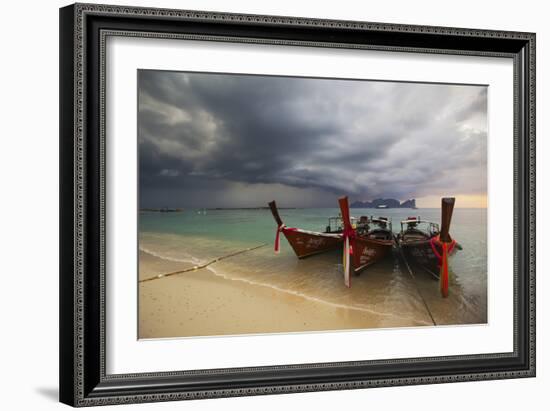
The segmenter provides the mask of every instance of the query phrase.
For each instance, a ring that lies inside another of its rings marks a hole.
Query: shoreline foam
[[[370,306],[356,303],[350,305],[328,300],[274,284],[231,274],[236,269],[230,265],[239,266],[238,261],[228,264],[218,263],[200,270],[190,271],[180,275],[139,284],[139,339],[162,338],[292,332],[327,331],[380,328],[424,326],[431,325],[427,312],[421,311],[414,295],[407,293],[398,297],[411,300],[411,310],[390,310],[393,306],[381,301]],[[175,271],[191,267],[202,260],[196,257],[176,258],[143,246],[140,250],[140,278],[146,278],[160,272]],[[467,324],[482,323],[485,321],[467,321],[459,322],[451,319],[440,324]]]

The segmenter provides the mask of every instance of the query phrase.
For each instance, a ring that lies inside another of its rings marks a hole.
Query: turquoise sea
[[[432,325],[431,316],[439,324],[478,324],[487,322],[487,209],[456,209],[453,214],[451,234],[463,247],[451,260],[450,298],[444,299],[439,294],[437,281],[424,272],[409,273],[396,252],[393,257],[368,268],[359,276],[353,278],[351,290],[344,286],[340,251],[298,260],[283,236],[281,240],[281,254],[275,255],[273,251],[276,226],[269,209],[238,209],[234,210],[186,209],[181,212],[141,212],[139,217],[140,251],[166,260],[199,265],[221,256],[264,244],[266,245],[210,265],[205,269],[222,277],[270,287],[279,292],[288,293],[342,307],[385,315],[410,319],[416,325]],[[339,209],[321,208],[317,209],[279,209],[285,225],[316,231],[324,231],[329,217],[338,215]],[[351,209],[352,216],[385,216],[391,218],[394,233],[400,231],[400,221],[410,216],[419,216],[423,219],[439,223],[440,209]]]

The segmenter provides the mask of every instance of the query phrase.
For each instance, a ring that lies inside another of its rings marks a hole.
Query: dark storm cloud
[[[143,206],[177,205],[212,206],[241,206],[262,204],[269,194],[286,195],[296,205],[318,204],[331,206],[336,195],[349,194],[352,198],[369,199],[380,196],[402,199],[432,195],[441,191],[468,194],[484,194],[487,180],[482,176],[486,166],[486,116],[487,92],[485,87],[271,77],[149,71],[139,71],[139,143],[141,200]],[[236,201],[235,191],[239,191],[250,197]]]

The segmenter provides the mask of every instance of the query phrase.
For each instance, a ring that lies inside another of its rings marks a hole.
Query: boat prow
[[[321,232],[317,232],[295,228],[286,227],[281,218],[275,200],[269,203],[272,214],[277,224],[277,230],[275,244],[275,252],[279,252],[280,246],[280,234],[283,234],[291,246],[297,257],[301,259],[314,255],[330,251],[339,248],[342,244],[342,233]]]
[[[450,235],[450,228],[455,200],[454,198],[442,198],[441,217],[441,230],[438,224],[420,219],[420,217],[409,217],[405,220],[401,222],[401,231],[398,237],[398,244],[405,256],[408,262],[415,267],[419,267],[440,281],[441,285],[441,291],[443,296],[448,296],[448,258],[455,254],[457,250],[462,248]]]
[[[352,253],[351,258],[354,273],[358,274],[371,265],[385,258],[391,251],[395,243],[390,220],[384,217],[370,218],[364,216],[359,219],[359,221],[355,228],[348,222],[344,221],[344,225],[353,231],[350,240]],[[339,201],[342,216],[349,216],[349,205],[347,197],[341,197]]]

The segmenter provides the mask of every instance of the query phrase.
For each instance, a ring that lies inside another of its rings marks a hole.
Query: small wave
[[[168,261],[177,262],[188,263],[196,265],[204,264],[207,260],[201,260],[188,254],[185,258],[177,258],[164,255],[160,254],[159,253],[144,247],[140,245],[139,249],[143,252],[155,257]]]
[[[420,320],[416,318],[378,311],[372,309],[364,306],[351,305],[329,301],[321,298],[290,289],[281,287],[270,283],[256,281],[249,279],[238,277],[233,277],[218,270],[212,266],[203,268],[226,280],[243,282],[250,285],[270,288],[279,292],[288,294],[314,302],[330,306],[336,308],[358,311],[374,315],[394,318],[399,320],[412,321],[422,324],[429,325],[433,325],[429,322]],[[185,258],[178,258],[167,256],[141,246],[140,250],[155,257],[168,261],[188,263],[195,265],[205,264],[206,260],[201,260],[189,255]]]
[[[250,285],[259,286],[270,288],[280,292],[289,294],[311,301],[327,305],[332,307],[363,312],[379,316],[390,317],[402,320],[413,321],[427,325],[432,325],[431,322],[424,321],[411,317],[403,316],[392,313],[380,312],[364,306],[350,305],[328,301],[321,298],[309,295],[298,291],[280,287],[276,285],[263,282],[260,282],[244,278],[240,278],[232,277],[217,270],[211,266],[205,268],[218,276],[227,280],[244,282]]]

